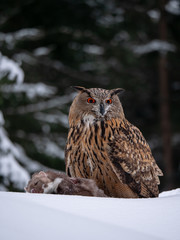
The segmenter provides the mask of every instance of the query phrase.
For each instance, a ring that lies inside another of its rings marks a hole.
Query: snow
[[[96,45],[92,45],[86,44],[83,46],[83,51],[90,54],[98,55],[102,55],[104,52],[104,48]]]
[[[172,14],[176,15],[180,15],[180,4],[179,0],[170,0],[166,5],[165,7],[166,11],[167,11]]]
[[[37,64],[37,59],[35,59],[32,55],[32,53],[30,56],[30,54],[26,52],[27,53],[18,53],[14,54],[13,58],[20,64],[22,64],[22,62],[28,63],[29,65],[33,65]]]
[[[59,158],[64,159],[64,149],[60,148],[60,146],[58,144],[46,137],[39,138],[39,137],[32,136],[32,138],[31,138],[34,143],[36,148],[39,153],[42,153],[47,155],[51,157],[55,157]]]
[[[7,189],[4,185],[0,184],[0,191],[7,191]]]
[[[39,120],[44,122],[57,124],[58,123],[62,124],[64,127],[68,128],[68,115],[65,114],[59,111],[58,110],[57,114],[48,114],[40,112],[39,112],[35,114],[35,118]]]
[[[4,125],[5,122],[4,119],[2,112],[0,110],[0,127]]]
[[[48,109],[57,108],[55,107],[60,108],[66,104],[72,102],[75,96],[75,93],[73,93],[71,94],[58,97],[51,98],[50,100],[44,101],[39,101],[38,103],[26,105],[27,106],[21,106],[16,109],[16,113],[22,114],[26,113],[30,113],[34,112],[43,111]],[[14,112],[14,109],[12,108],[8,108],[9,112],[12,113]]]
[[[20,145],[16,144],[15,145],[16,149],[16,153],[15,155],[18,160],[18,162],[20,162],[25,168],[26,170],[27,168],[28,172],[34,172],[42,170],[46,170],[48,168],[38,162],[34,160],[33,160],[27,156],[24,150]]]
[[[4,191],[6,189],[5,186],[9,186],[12,182],[13,183],[13,187],[24,190],[23,189],[25,185],[26,185],[30,178],[29,172],[33,172],[45,169],[42,165],[35,161],[27,157],[23,149],[19,145],[15,145],[8,137],[8,135],[6,131],[3,126],[4,124],[4,120],[2,112],[0,110],[0,176],[2,179],[2,185],[0,185],[0,191]],[[25,168],[21,167],[22,164]]]
[[[160,12],[158,10],[154,9],[150,10],[147,12],[147,13],[150,18],[154,21],[156,22],[159,21],[160,17]]]
[[[20,155],[18,150],[8,137],[6,132],[2,125],[0,125],[0,173],[0,177],[2,177],[3,183],[5,185],[9,185],[11,181],[12,182],[14,187],[21,189],[25,186],[23,185],[27,183],[30,177],[29,173],[17,162],[17,158],[18,154]],[[2,113],[0,111],[1,118],[3,119]]]
[[[166,197],[180,195],[180,188],[175,189],[170,191],[165,191],[161,193],[160,192],[160,197]]]
[[[33,52],[33,53],[35,56],[39,56],[48,55],[52,50],[52,48],[42,47],[38,47],[40,48],[36,48]]]
[[[26,29],[21,29],[17,31],[9,33],[5,33],[1,32],[0,35],[0,42],[5,42],[7,45],[9,49],[13,49],[17,41],[26,40],[37,40],[43,36],[44,34],[41,30],[34,28],[24,28]]]
[[[7,85],[5,84],[1,87],[1,91],[5,93],[25,93],[29,99],[32,99],[36,97],[49,97],[55,94],[57,89],[55,87],[49,86],[43,83],[22,83],[21,85],[13,84],[9,85],[8,83]]]
[[[22,167],[18,163],[14,157],[12,153],[9,153],[5,155],[1,154],[0,159],[0,176],[3,176],[3,181],[7,186],[9,183],[9,181],[13,183],[16,188],[23,189],[24,186],[28,181],[30,177],[28,172]]]
[[[12,60],[7,57],[2,55],[0,51],[0,79],[7,75],[8,73],[8,78],[11,80],[16,80],[16,83],[21,84],[23,82],[24,78],[24,73],[23,71],[16,62]]]
[[[168,43],[168,42],[156,39],[157,40],[153,40],[146,44],[141,45],[133,46],[133,49],[134,53],[140,55],[149,53],[155,51],[159,51],[161,53],[165,53],[169,51],[174,52],[176,49],[175,45]]]
[[[180,218],[180,189],[176,190],[167,192],[164,197],[162,193],[160,198],[148,199],[126,199],[104,198],[45,194],[14,193],[10,192],[0,192],[0,239],[5,240],[17,239],[20,240],[35,240],[40,238],[44,240],[52,239],[57,240],[61,239],[66,240],[79,239],[77,240],[104,239],[124,239],[129,240],[133,239],[144,240],[169,239],[178,240],[180,232],[179,226]]]

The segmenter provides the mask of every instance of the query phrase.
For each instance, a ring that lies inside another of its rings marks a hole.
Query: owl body
[[[158,176],[163,174],[156,164],[151,152],[151,151],[140,130],[128,122],[124,115],[123,109],[117,94],[123,90],[119,89],[112,90],[96,89],[86,89],[81,87],[77,87],[80,92],[74,100],[70,109],[69,120],[70,126],[66,148],[66,173],[70,176],[83,178],[94,179],[99,188],[104,190],[106,195],[112,197],[136,198],[141,197],[157,197],[159,192],[158,189],[159,180]]]

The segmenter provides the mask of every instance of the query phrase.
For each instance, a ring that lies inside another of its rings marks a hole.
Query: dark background
[[[121,99],[127,119],[141,130],[151,147],[154,156],[164,175],[161,179],[161,190],[180,187],[180,73],[179,69],[180,55],[180,9],[179,2],[175,0],[168,1],[142,0],[119,1],[111,0],[25,0],[1,0],[0,5],[0,107],[1,114],[0,129],[0,190],[22,190],[24,183],[34,171],[49,168],[64,170],[64,158],[63,153],[68,130],[67,118],[70,105],[75,94],[70,86],[77,85],[87,87],[100,87],[109,89],[120,87],[127,89]],[[19,71],[13,74],[13,67],[3,67],[3,62],[14,64]],[[19,73],[24,73],[24,81],[21,81]],[[4,117],[3,123],[2,113]]]

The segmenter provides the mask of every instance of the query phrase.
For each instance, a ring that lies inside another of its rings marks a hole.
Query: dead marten
[[[79,178],[68,177],[65,173],[52,171],[42,171],[37,173],[33,174],[32,178],[28,183],[27,187],[25,189],[26,192],[33,193],[42,193],[57,194],[72,195],[91,196],[102,197],[106,197],[106,196],[102,190],[98,188],[94,180],[89,179]]]

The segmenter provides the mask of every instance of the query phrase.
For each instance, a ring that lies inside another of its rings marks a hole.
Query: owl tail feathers
[[[153,175],[156,181],[157,185],[161,184],[160,183],[159,176],[163,176],[163,172],[162,171],[158,166],[156,163],[153,167],[154,169],[154,174]]]
[[[157,175],[159,176],[163,176],[164,175],[161,169],[156,165],[155,170]]]
[[[158,197],[159,193],[158,187],[156,186],[155,185],[153,191],[152,191],[143,183],[141,183],[141,189],[140,196],[143,198],[151,198]]]

